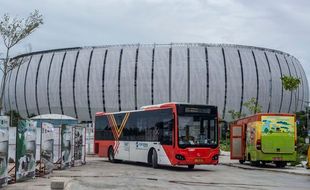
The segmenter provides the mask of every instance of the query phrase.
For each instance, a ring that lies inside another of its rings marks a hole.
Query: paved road
[[[72,179],[67,189],[77,190],[82,189],[92,190],[99,189],[207,189],[291,189],[310,189],[310,177],[306,176],[272,172],[268,171],[252,170],[241,169],[222,165],[214,166],[197,166],[194,171],[190,171],[186,168],[178,167],[163,167],[159,169],[154,169],[143,164],[129,163],[119,163],[113,164],[99,158],[90,158],[87,165],[76,167],[63,171],[55,171],[49,179],[45,178],[39,178],[34,181],[10,185],[5,189],[20,189],[24,190],[29,189],[49,189],[50,181],[55,178],[60,179]]]

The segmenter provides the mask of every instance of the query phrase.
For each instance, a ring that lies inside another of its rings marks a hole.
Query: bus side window
[[[111,128],[108,123],[107,117],[105,116],[101,116],[96,118],[95,131],[96,131],[95,136],[96,134],[95,139],[98,140],[112,140],[114,139],[113,136],[111,129]]]
[[[107,140],[111,140],[114,139],[113,136],[111,128],[108,123],[109,122],[105,122],[104,124],[103,137],[103,138]]]
[[[162,144],[168,145],[172,145],[172,134],[173,120],[171,119],[172,120],[165,121],[163,124],[163,131],[162,136],[163,134],[163,140]]]
[[[154,125],[156,126],[157,135],[157,139],[162,145],[164,140],[163,135],[163,122],[158,122]]]

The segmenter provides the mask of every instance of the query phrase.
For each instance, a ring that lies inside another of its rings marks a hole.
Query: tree
[[[262,111],[262,106],[258,104],[257,100],[255,99],[257,98],[252,97],[252,98],[242,104],[252,113],[250,114],[261,113]]]
[[[10,126],[13,127],[17,127],[18,123],[18,121],[22,119],[22,118],[19,113],[13,110],[12,110],[8,112],[4,115],[10,116]]]
[[[6,85],[7,74],[14,68],[21,63],[15,62],[10,62],[10,50],[17,44],[28,36],[33,32],[34,32],[36,28],[43,24],[43,18],[41,14],[40,14],[38,10],[34,10],[26,19],[22,19],[14,17],[10,17],[9,14],[4,14],[0,21],[0,34],[2,37],[4,45],[6,48],[6,52],[5,57],[2,61],[0,67],[3,74],[1,89],[0,102],[0,113],[2,113],[4,92]]]
[[[234,110],[230,110],[227,112],[231,114],[232,121],[233,120],[238,119],[246,116],[247,115],[240,112],[238,112]]]
[[[291,76],[287,76],[285,74],[282,78],[281,76],[282,86],[283,86],[285,90],[290,91],[292,93],[294,93],[295,103],[295,109],[297,108],[297,104],[298,102],[296,94],[296,88],[297,90],[301,82],[301,80],[299,78]]]
[[[296,115],[296,121],[298,121],[296,125],[297,127],[297,134],[299,137],[303,137],[303,138],[307,137],[307,112],[305,111],[300,111],[295,113]]]

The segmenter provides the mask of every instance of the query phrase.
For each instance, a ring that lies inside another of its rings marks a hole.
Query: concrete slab
[[[66,188],[71,180],[70,178],[56,178],[58,177],[54,178],[56,177],[52,178],[51,185],[51,189],[54,190],[61,190],[66,189]]]
[[[95,157],[87,157],[87,164],[77,167],[73,167],[66,170],[56,170],[48,177],[42,177],[21,183],[11,184],[3,189],[6,190],[51,190],[51,181],[63,181],[70,179],[67,185],[63,185],[65,190],[82,190],[117,189],[115,190],[124,189],[152,189],[202,189],[254,189],[279,189],[283,190],[300,189],[309,189],[309,176],[295,175],[289,173],[277,172],[277,173],[264,170],[244,169],[223,165],[197,165],[194,170],[188,170],[187,167],[172,167],[162,166],[158,169],[154,169],[146,164],[129,162],[115,163],[110,163],[106,159]],[[230,163],[228,155],[222,161],[226,159],[226,163]]]

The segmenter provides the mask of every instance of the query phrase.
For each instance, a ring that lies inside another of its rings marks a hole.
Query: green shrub
[[[300,161],[304,161],[308,158],[307,157],[308,144],[305,144],[305,139],[301,137],[298,137],[297,140],[297,155],[296,160],[295,162],[291,162],[291,165],[294,166],[298,165],[302,162]]]
[[[224,151],[230,151],[230,141],[228,138],[226,142],[226,140],[221,140],[220,145],[220,149]]]

